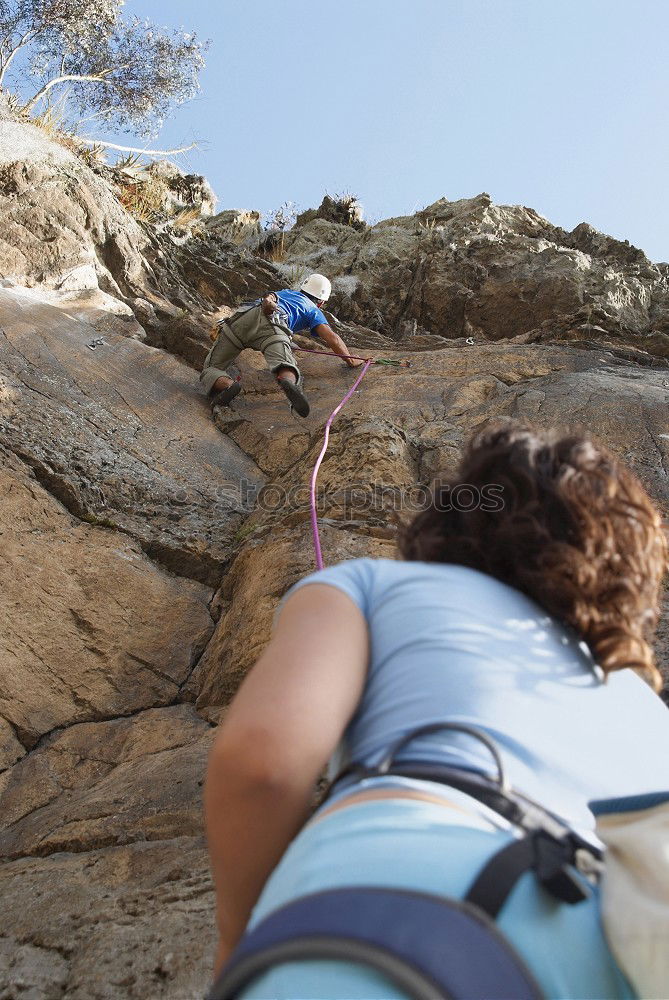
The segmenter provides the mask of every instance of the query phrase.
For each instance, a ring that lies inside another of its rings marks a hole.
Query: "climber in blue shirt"
[[[291,338],[294,333],[306,332],[319,339],[335,353],[343,357],[350,367],[358,367],[363,362],[349,357],[349,351],[345,343],[330,327],[321,307],[331,294],[331,282],[321,274],[312,274],[302,284],[299,290],[284,289],[267,295],[242,307],[230,317],[219,324],[217,339],[206,358],[200,379],[209,396],[212,408],[230,404],[242,387],[227,374],[226,368],[244,348],[252,348],[263,353],[268,366],[296,412],[304,418],[309,414],[309,404],[303,391],[303,380],[291,349]]]
[[[322,325],[329,326],[328,322],[324,314],[319,307],[317,303],[302,290],[285,289],[274,293],[277,304],[275,314],[281,314],[281,322],[294,333],[298,333],[308,331],[313,337],[318,335],[314,332],[317,327]]]

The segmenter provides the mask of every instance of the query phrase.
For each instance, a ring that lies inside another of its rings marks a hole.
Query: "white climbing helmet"
[[[315,273],[306,278],[300,286],[300,290],[309,294],[322,301],[327,301],[331,294],[331,283],[328,278],[320,274]]]

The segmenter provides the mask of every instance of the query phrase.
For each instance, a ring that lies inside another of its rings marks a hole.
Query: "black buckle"
[[[551,894],[567,904],[574,905],[588,898],[591,893],[587,884],[580,879],[573,867],[575,849],[569,836],[558,839],[542,830],[534,832],[533,841],[535,860],[535,870],[538,879]]]

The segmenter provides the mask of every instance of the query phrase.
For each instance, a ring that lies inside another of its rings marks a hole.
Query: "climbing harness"
[[[490,859],[470,888],[466,898],[495,919],[518,878],[531,868],[545,889],[562,902],[574,904],[588,898],[590,891],[583,879],[599,876],[602,852],[590,842],[582,838],[541,805],[513,789],[506,776],[501,756],[493,740],[481,728],[457,722],[444,721],[416,728],[395,741],[377,765],[349,764],[333,779],[325,799],[342,782],[347,783],[372,778],[394,776],[434,782],[458,789],[494,811],[523,832],[523,838],[513,841]],[[497,781],[492,780],[472,770],[412,759],[397,761],[397,756],[415,737],[432,735],[444,731],[451,731],[469,735],[485,745],[494,761],[497,771]]]
[[[595,865],[601,854],[541,806],[514,791],[507,780],[498,748],[485,732],[473,726],[447,721],[418,728],[396,742],[375,767],[353,764],[338,776],[332,787],[347,777],[363,778],[396,775],[436,781],[465,791],[509,820],[522,833],[487,860],[462,900],[404,889],[358,886],[334,888],[298,898],[271,913],[242,939],[207,1000],[233,1000],[252,981],[275,966],[288,961],[333,960],[360,963],[382,973],[413,1000],[541,1000],[543,994],[534,977],[508,938],[498,930],[495,919],[521,875],[532,870],[543,887],[559,901],[574,905],[590,895],[584,871],[583,854]],[[445,730],[465,733],[483,742],[493,757],[498,773],[496,782],[476,772],[417,761],[396,762],[396,756],[413,738]]]

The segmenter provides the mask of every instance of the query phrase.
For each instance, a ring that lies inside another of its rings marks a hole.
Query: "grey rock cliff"
[[[318,216],[286,233],[284,269],[315,269],[333,277],[335,293],[330,308],[339,318],[373,328],[400,342],[418,332],[449,338],[470,337],[495,341],[522,336],[535,340],[594,339],[630,343],[658,357],[669,357],[669,264],[652,264],[640,250],[601,234],[583,223],[568,234],[529,208],[493,205],[489,195],[483,194],[451,203],[443,198],[412,216],[385,220],[361,232]]]

